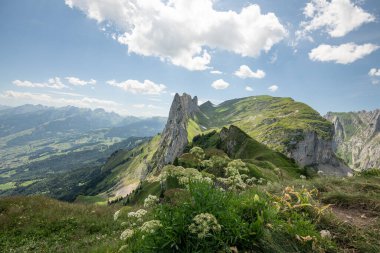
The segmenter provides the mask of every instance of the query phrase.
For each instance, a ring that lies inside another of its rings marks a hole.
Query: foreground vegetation
[[[186,180],[186,175],[181,172],[190,170],[172,166],[165,169],[164,177],[159,181],[145,182],[136,197],[140,201],[132,201],[124,208],[120,203],[110,206],[102,206],[65,203],[43,197],[6,197],[0,199],[0,252],[205,252],[380,252],[380,222],[378,218],[380,214],[380,175],[377,170],[345,179],[319,176],[309,179],[284,180],[267,184],[255,184],[244,189],[226,189],[226,185],[208,180],[209,174],[194,171],[193,180]]]

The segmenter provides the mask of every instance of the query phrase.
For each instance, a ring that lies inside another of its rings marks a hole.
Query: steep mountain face
[[[196,96],[193,98],[185,93],[181,96],[176,94],[172,103],[169,114],[169,117],[161,137],[159,147],[154,157],[156,163],[155,165],[159,168],[166,164],[173,162],[175,158],[182,154],[184,149],[188,143],[188,124],[189,120],[194,118],[197,113],[199,113],[198,100]]]
[[[380,109],[368,112],[364,111],[343,113],[330,112],[324,117],[333,123],[335,131],[334,140],[334,148],[339,156],[355,170],[364,170],[372,168],[380,168]]]
[[[184,149],[189,142],[195,136],[213,129],[220,129],[225,126],[234,125],[241,129],[251,137],[266,145],[273,150],[280,152],[295,160],[300,166],[310,166],[329,174],[345,175],[352,170],[341,162],[335,155],[332,148],[333,130],[332,124],[322,117],[310,107],[302,103],[297,102],[290,98],[279,98],[267,96],[261,96],[230,100],[216,106],[209,101],[198,107],[196,96],[193,100],[187,93],[182,96],[176,94],[170,112],[168,121],[161,139],[160,148],[156,155],[159,166],[170,163],[178,156],[182,154]]]

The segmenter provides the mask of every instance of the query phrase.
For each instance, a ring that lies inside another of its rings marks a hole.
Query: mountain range
[[[0,164],[0,193],[11,194],[21,186],[30,186],[35,183],[41,184],[45,179],[57,174],[61,175],[83,167],[94,168],[101,166],[114,151],[123,148],[132,147],[138,139],[127,140],[131,137],[139,137],[141,142],[147,137],[152,136],[158,133],[163,129],[166,118],[158,117],[149,118],[123,117],[115,113],[110,113],[100,109],[93,110],[69,106],[60,108],[49,107],[40,105],[24,105],[17,107],[8,107],[0,110],[0,147],[1,151]]]
[[[330,113],[323,117],[310,106],[289,98],[258,96],[229,100],[217,105],[208,102],[198,105],[197,97],[175,94],[168,118],[148,118],[123,117],[100,110],[91,110],[68,107],[55,109],[42,106],[25,106],[0,110],[0,143],[2,149],[0,183],[0,194],[9,196],[0,198],[0,248],[6,251],[32,251],[44,249],[58,251],[77,250],[79,246],[87,252],[306,252],[379,252],[380,181],[379,158],[379,111],[368,112]],[[17,197],[12,195],[43,195],[72,202],[70,205],[40,196]]]

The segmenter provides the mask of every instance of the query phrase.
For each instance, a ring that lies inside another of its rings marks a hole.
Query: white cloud
[[[230,84],[223,80],[224,79],[219,79],[215,81],[210,85],[213,87],[213,88],[218,90],[220,89],[224,89],[228,88]]]
[[[311,32],[317,30],[322,29],[328,33],[332,37],[342,37],[366,23],[375,21],[375,16],[367,12],[350,0],[311,0],[305,7],[303,12],[307,20],[301,23],[302,30],[298,31],[298,35],[305,37]]]
[[[106,83],[112,86],[118,87],[124,90],[135,94],[139,93],[144,94],[160,94],[165,92],[166,86],[162,84],[157,84],[149,80],[144,80],[144,82],[142,83],[136,80],[128,80],[121,82],[116,82],[115,80],[111,80]]]
[[[312,49],[309,54],[309,58],[313,61],[329,62],[331,61],[337,63],[343,64],[347,64],[351,63],[368,55],[379,48],[379,46],[373,44],[369,44],[357,45],[353,43],[348,43],[337,46],[333,46],[324,44],[320,45],[316,48]]]
[[[240,70],[235,71],[235,73],[234,74],[239,77],[244,79],[247,78],[256,78],[261,79],[265,77],[265,72],[259,69],[255,72],[254,72],[246,65],[241,65],[239,69]]]
[[[271,92],[275,92],[280,88],[276,85],[271,85],[273,86],[268,87],[268,90]]]
[[[371,68],[368,74],[369,76],[374,77],[379,77],[380,75],[380,68],[378,69],[374,68]]]
[[[90,85],[94,85],[96,84],[96,80],[92,79],[85,81],[87,80],[82,80],[76,77],[66,77],[65,79],[71,84],[75,86],[81,86]]]
[[[60,95],[66,96],[77,97],[84,97],[86,96],[78,93],[68,92],[52,91],[49,93]]]
[[[145,107],[145,104],[133,104],[135,105],[131,105],[135,108],[141,109]]]
[[[262,14],[259,5],[253,4],[243,8],[240,12],[230,11],[221,11],[214,9],[214,0],[123,0],[64,0],[70,8],[77,8],[84,12],[88,17],[95,20],[99,23],[112,23],[114,28],[121,33],[114,36],[118,42],[128,46],[128,52],[146,56],[153,56],[191,70],[208,70],[211,57],[205,48],[225,50],[242,56],[257,57],[262,51],[267,52],[277,43],[287,36],[287,32],[274,13]]]
[[[40,83],[32,82],[27,80],[23,81],[19,80],[14,80],[12,83],[17,86],[19,87],[38,88],[47,88],[58,89],[62,89],[66,87],[61,81],[60,78],[56,77],[52,78],[51,78],[46,82]]]
[[[224,73],[218,70],[214,70],[210,71],[211,74],[220,75]]]
[[[0,97],[9,104],[15,105],[19,105],[27,103],[36,104],[42,104],[50,106],[58,107],[65,106],[69,105],[84,108],[92,108],[90,109],[102,108],[107,111],[114,111],[124,115],[128,114],[128,112],[123,105],[120,104],[113,101],[94,98],[89,97],[73,98],[65,98],[54,96],[50,94],[40,93],[18,92],[9,90],[2,93],[0,93]]]
[[[252,92],[253,90],[254,89],[249,86],[246,86],[245,89],[247,91]]]
[[[368,74],[371,78],[371,83],[375,85],[379,84],[380,82],[380,80],[377,78],[380,77],[380,67],[379,69],[373,68],[371,68]]]
[[[158,109],[162,108],[162,107],[150,104],[133,104],[135,105],[131,105],[135,108],[141,109],[143,108]]]

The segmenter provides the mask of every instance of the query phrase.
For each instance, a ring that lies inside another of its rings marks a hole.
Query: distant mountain
[[[8,109],[11,108],[11,107],[3,105],[0,105],[0,110]]]
[[[380,109],[367,112],[366,111],[354,112],[329,112],[325,117],[334,124],[335,131],[334,140],[334,147],[340,157],[354,169],[359,170],[366,170],[372,168],[380,168]]]
[[[0,190],[16,187],[23,182],[41,180],[51,174],[66,172],[85,166],[100,166],[105,160],[116,148],[120,149],[128,147],[123,147],[123,141],[131,137],[147,137],[157,135],[163,128],[167,118],[155,117],[151,118],[123,117],[115,113],[109,113],[102,109],[86,109],[69,106],[58,108],[36,105],[25,105],[17,107],[7,108],[0,110]]]

